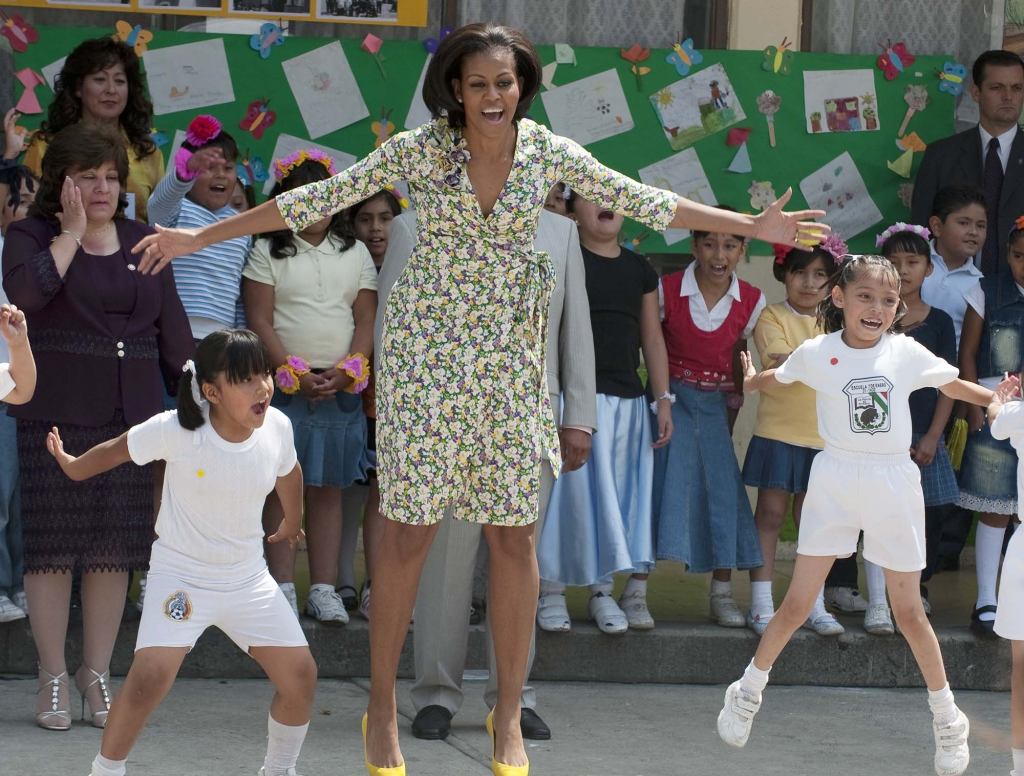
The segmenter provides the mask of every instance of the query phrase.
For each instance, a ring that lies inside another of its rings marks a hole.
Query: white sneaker
[[[365,584],[364,585],[360,594],[358,609],[359,614],[369,622],[370,616],[370,586]]]
[[[876,604],[868,607],[865,613],[864,622],[864,628],[867,633],[874,635],[891,635],[895,633],[895,629],[891,617],[889,606],[886,604]]]
[[[868,603],[856,588],[844,587],[826,587],[824,591],[824,599],[827,606],[848,613],[856,613],[865,612],[868,607]]]
[[[736,604],[730,592],[723,594],[710,594],[710,617],[719,625],[725,627],[746,627],[746,618]]]
[[[617,604],[626,616],[629,628],[636,630],[652,630],[655,626],[655,622],[648,608],[645,594],[641,592],[635,592],[629,595],[621,595]]]
[[[761,696],[752,696],[741,690],[741,682],[738,680],[729,686],[726,692],[724,706],[717,719],[717,728],[721,740],[728,745],[736,747],[742,747],[746,744],[750,734],[754,715],[759,711],[761,704]]]
[[[29,609],[27,599],[27,594],[22,590],[13,594],[12,599],[15,605],[19,607],[27,616],[29,612]]]
[[[142,574],[139,579],[139,594],[136,603],[136,608],[140,613],[143,611],[147,581],[147,574]]]
[[[959,776],[964,773],[968,766],[970,759],[968,740],[970,728],[969,720],[961,710],[957,709],[957,718],[949,725],[939,726],[933,720],[933,730],[936,747],[934,762],[934,766],[937,776]]]
[[[279,583],[279,587],[284,595],[297,619],[300,617],[297,601],[297,596],[294,583]]]
[[[774,611],[767,613],[759,613],[755,614],[751,609],[746,616],[746,625],[758,635],[763,635],[767,628],[769,623],[774,615]]]
[[[349,616],[346,610],[342,599],[331,585],[323,584],[311,585],[306,605],[306,613],[321,622],[329,622],[345,624],[349,623]]]
[[[842,635],[845,631],[844,627],[840,624],[833,614],[827,612],[823,612],[816,615],[812,614],[801,627],[812,630],[820,636],[835,636]]]
[[[287,776],[300,776],[296,772],[294,768],[289,768],[287,772]],[[266,772],[264,767],[261,767],[258,772],[257,776],[266,776]]]
[[[4,594],[0,594],[0,623],[12,622],[26,617],[25,611],[15,604],[11,598]]]
[[[542,630],[549,632],[568,632],[571,628],[571,622],[566,603],[566,598],[564,594],[550,594],[540,596],[538,603],[537,616],[538,627]]]
[[[612,597],[603,593],[597,593],[591,596],[588,606],[590,618],[594,620],[600,630],[607,634],[621,634],[627,630],[629,624],[625,613],[621,610]]]

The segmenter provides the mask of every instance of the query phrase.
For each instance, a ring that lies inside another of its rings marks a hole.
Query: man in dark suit
[[[935,194],[943,187],[952,184],[966,184],[978,186],[985,192],[988,212],[988,236],[981,254],[980,268],[985,275],[1006,270],[1006,238],[1015,219],[1024,213],[1024,137],[1018,129],[1018,122],[1024,102],[1024,63],[1017,54],[1004,50],[990,50],[980,55],[974,63],[970,91],[979,106],[980,116],[979,126],[929,144],[915,181],[912,202],[913,223],[927,225]]]

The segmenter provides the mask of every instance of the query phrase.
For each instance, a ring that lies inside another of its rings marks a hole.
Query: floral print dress
[[[391,520],[414,524],[436,523],[450,507],[457,519],[515,527],[537,519],[541,460],[546,459],[557,473],[560,466],[559,443],[551,411],[545,371],[545,340],[549,299],[555,282],[551,258],[533,247],[539,214],[549,189],[561,180],[592,201],[641,221],[660,232],[675,215],[676,194],[644,185],[601,165],[580,146],[527,119],[519,121],[513,166],[490,215],[484,216],[463,165],[470,159],[460,132],[439,119],[397,136],[339,175],[277,196],[277,206],[291,229],[299,230],[400,180],[407,180],[417,208],[417,245],[386,303],[377,381],[378,461],[382,513]]]

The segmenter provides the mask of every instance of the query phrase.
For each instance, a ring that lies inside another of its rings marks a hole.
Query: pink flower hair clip
[[[820,245],[821,249],[832,255],[836,261],[841,257],[848,254],[848,246],[846,242],[834,232],[831,232]]]
[[[888,239],[896,234],[903,232],[909,232],[917,235],[924,239],[926,242],[930,240],[932,236],[928,228],[915,224],[910,224],[902,222],[896,222],[877,236],[875,242],[876,248],[880,249]]]
[[[214,116],[208,114],[204,114],[195,117],[190,123],[186,131],[186,139],[188,143],[197,149],[207,144],[218,137],[221,134],[222,128],[221,122]]]

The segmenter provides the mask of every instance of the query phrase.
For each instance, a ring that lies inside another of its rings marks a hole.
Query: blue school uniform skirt
[[[371,464],[366,447],[366,421],[360,396],[341,392],[332,399],[314,403],[297,394],[291,395],[276,391],[271,404],[279,409],[291,420],[298,461],[301,466],[305,486],[347,487],[357,480],[365,478]]]
[[[960,492],[955,473],[952,467],[944,441],[940,438],[935,455],[931,463],[921,468],[921,485],[926,507],[938,506],[958,503]],[[922,435],[918,434],[912,434],[912,443],[916,445]]]
[[[960,496],[958,503],[961,507],[974,511],[1014,516],[1017,512],[1017,455],[1009,440],[996,440],[991,435],[989,427],[986,423],[980,431],[969,433],[961,467],[959,484]]]
[[[541,578],[570,585],[588,585],[607,580],[616,572],[647,573],[655,562],[651,502],[653,472],[652,435],[646,397],[628,398],[597,394],[597,421],[599,432],[594,435],[590,457],[582,469],[560,474],[553,488],[538,545],[538,561]]]
[[[717,392],[704,392],[674,381],[671,388],[677,398],[672,410],[674,432],[670,444],[655,451],[655,466],[653,504],[655,517],[657,557],[686,563],[689,571],[701,573],[720,568],[748,569],[763,565],[758,534],[729,433],[725,396]]]
[[[820,449],[800,446],[754,435],[748,447],[742,472],[743,483],[750,487],[783,490],[790,493],[806,493],[812,463]]]

